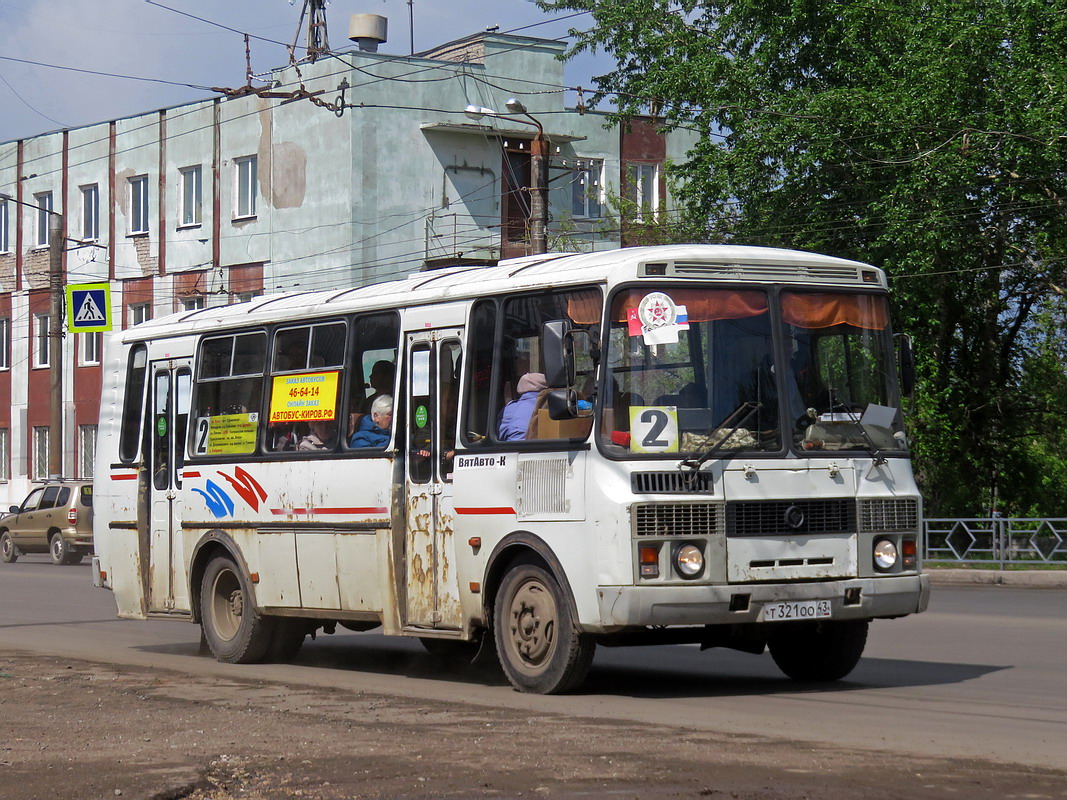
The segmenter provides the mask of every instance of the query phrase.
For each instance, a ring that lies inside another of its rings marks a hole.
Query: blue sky
[[[295,41],[302,0],[133,0],[0,0],[0,75],[0,141],[10,141],[65,127],[73,127],[169,106],[210,95],[202,89],[93,75],[26,63],[32,62],[202,86],[241,86],[245,81],[245,52],[243,36],[166,9],[159,4],[272,41],[251,40],[252,71],[262,73],[289,60],[284,44]],[[410,8],[407,0],[332,0],[327,8],[330,44],[335,50],[352,46],[346,37],[349,16],[354,13],[378,13],[389,18],[389,39],[380,52],[399,54],[410,53],[409,7],[413,15],[414,50],[418,51],[496,25],[500,30],[546,38],[564,37],[569,28],[591,25],[590,15],[563,19],[543,13],[529,0],[414,0]],[[593,63],[588,59],[567,66],[567,83],[588,86]],[[306,32],[300,31],[299,44],[306,42]]]

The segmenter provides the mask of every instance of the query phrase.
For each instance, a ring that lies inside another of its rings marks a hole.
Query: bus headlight
[[[704,559],[702,551],[699,547],[693,544],[683,544],[674,550],[674,563],[677,574],[686,579],[696,578],[702,573],[704,566]]]
[[[884,571],[892,569],[896,565],[898,557],[898,551],[896,546],[890,539],[878,539],[874,544],[873,555],[875,566],[879,569]]]

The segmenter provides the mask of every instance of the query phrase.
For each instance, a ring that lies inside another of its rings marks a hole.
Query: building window
[[[90,479],[94,477],[94,466],[96,451],[97,425],[80,425],[79,430],[79,477],[83,479]]]
[[[10,342],[11,322],[9,318],[0,318],[0,370],[5,370],[10,368]]]
[[[572,213],[573,217],[592,218],[600,218],[602,213],[604,185],[603,177],[604,167],[603,161],[598,159],[576,160],[574,173],[572,180]]]
[[[49,476],[49,426],[33,427],[32,452],[32,470],[31,481],[45,481]]]
[[[81,213],[82,224],[81,239],[89,241],[99,240],[99,191],[97,183],[81,187],[82,215]]]
[[[183,310],[189,311],[201,309],[205,307],[205,301],[203,295],[197,295],[195,296],[187,297],[182,300],[182,306]]]
[[[128,179],[128,211],[129,234],[143,234],[149,232],[149,209],[148,186],[148,175],[143,175]]]
[[[627,177],[626,198],[632,206],[633,221],[639,222],[656,219],[659,204],[658,187],[659,183],[658,179],[659,165],[654,163],[632,163],[627,165]]]
[[[81,334],[82,346],[81,361],[82,365],[98,365],[101,359],[102,343],[102,332],[97,331]]]
[[[235,159],[235,218],[244,218],[256,216],[257,171],[258,167],[258,160],[257,155]]]
[[[151,319],[151,303],[137,303],[129,305],[129,313],[128,317],[130,326],[142,323]]]
[[[36,208],[36,239],[35,246],[39,248],[44,248],[48,247],[50,242],[49,227],[49,222],[53,205],[53,197],[52,192],[43,192],[34,195]]]
[[[200,225],[202,221],[201,209],[202,203],[202,164],[183,168],[179,170],[181,187],[180,204],[180,226],[193,226]]]
[[[50,366],[50,338],[49,334],[50,324],[50,314],[35,314],[33,331],[34,343],[33,347],[34,357],[34,367],[44,368]]]
[[[250,302],[252,299],[261,295],[261,291],[251,290],[253,291],[238,292],[233,294],[233,303],[239,303]]]
[[[4,253],[9,252],[9,239],[8,204],[6,200],[0,200],[0,253]]]
[[[8,481],[10,478],[10,458],[9,435],[9,429],[5,428],[0,428],[0,481]]]

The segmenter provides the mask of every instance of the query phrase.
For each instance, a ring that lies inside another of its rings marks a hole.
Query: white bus
[[[521,691],[551,693],[575,689],[588,673],[596,645],[688,643],[769,653],[786,675],[799,680],[836,680],[850,672],[863,652],[869,621],[924,611],[930,588],[920,564],[921,507],[903,427],[900,380],[910,349],[891,333],[885,275],[873,266],[810,253],[740,246],[680,245],[522,258],[490,267],[450,268],[363,288],[264,297],[238,305],[182,312],[117,333],[106,350],[95,488],[95,583],[112,590],[121,618],[175,618],[198,623],[216,659],[237,663],[290,658],[317,629],[348,628],[419,637],[433,655],[495,648],[508,680]]]

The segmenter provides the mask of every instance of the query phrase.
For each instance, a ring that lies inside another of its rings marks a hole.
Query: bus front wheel
[[[518,564],[505,575],[496,598],[494,613],[494,635],[501,665],[510,682],[518,691],[546,694],[563,693],[576,688],[588,675],[596,644],[576,627],[569,599],[556,580],[546,569],[534,564]]]
[[[226,663],[253,663],[261,660],[267,652],[273,637],[273,620],[262,616],[255,611],[247,578],[233,560],[225,556],[215,556],[208,563],[201,582],[201,624],[206,641],[216,659]]]
[[[829,621],[797,623],[784,625],[769,638],[768,647],[775,663],[788,677],[798,681],[827,682],[838,680],[849,674],[857,664],[864,650],[868,631],[868,620],[833,622]]]

